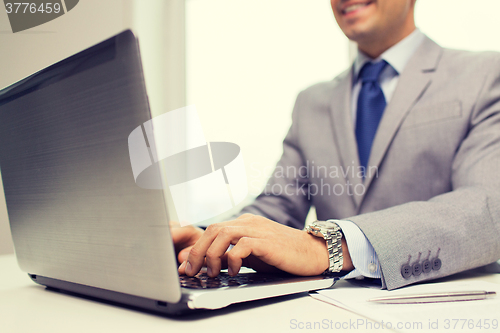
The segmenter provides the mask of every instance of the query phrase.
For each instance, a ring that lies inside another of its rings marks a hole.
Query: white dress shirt
[[[387,104],[389,103],[397,86],[399,79],[399,74],[403,71],[411,57],[423,41],[426,36],[418,29],[417,29],[401,41],[386,51],[376,59],[372,59],[363,53],[359,51],[353,65],[353,81],[351,107],[351,113],[354,129],[356,125],[357,103],[362,84],[361,80],[358,80],[359,73],[365,63],[371,61],[375,63],[385,60],[389,65],[382,72],[379,78],[379,82]],[[345,220],[336,220],[336,222],[342,230],[347,244],[354,269],[342,278],[359,278],[364,277],[377,278],[381,278],[380,267],[377,255],[373,247],[363,233],[353,222]]]

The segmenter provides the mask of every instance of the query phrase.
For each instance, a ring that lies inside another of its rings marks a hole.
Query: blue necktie
[[[362,68],[359,74],[359,79],[363,83],[358,98],[357,108],[356,129],[356,138],[357,140],[360,165],[366,171],[373,141],[379,124],[386,106],[386,101],[382,90],[378,81],[380,74],[388,64],[385,60],[374,64],[370,62],[366,63]],[[362,177],[365,178],[365,173]]]

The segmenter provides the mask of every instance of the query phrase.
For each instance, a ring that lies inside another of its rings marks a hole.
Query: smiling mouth
[[[360,9],[368,6],[374,2],[372,1],[370,1],[366,3],[360,3],[351,5],[342,10],[342,14],[346,15],[350,13],[354,12]]]

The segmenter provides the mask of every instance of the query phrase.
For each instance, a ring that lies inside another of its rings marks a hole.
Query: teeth
[[[346,8],[344,11],[345,14],[352,12],[358,9],[367,5],[368,4],[354,4],[356,5],[352,5]]]

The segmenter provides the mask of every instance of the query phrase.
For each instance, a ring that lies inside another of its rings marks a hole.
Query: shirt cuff
[[[349,252],[354,268],[355,269],[350,272],[341,278],[344,279],[364,277],[373,278],[381,278],[380,266],[377,255],[373,247],[361,230],[353,222],[345,220],[334,220],[342,230],[344,236],[349,250]]]

